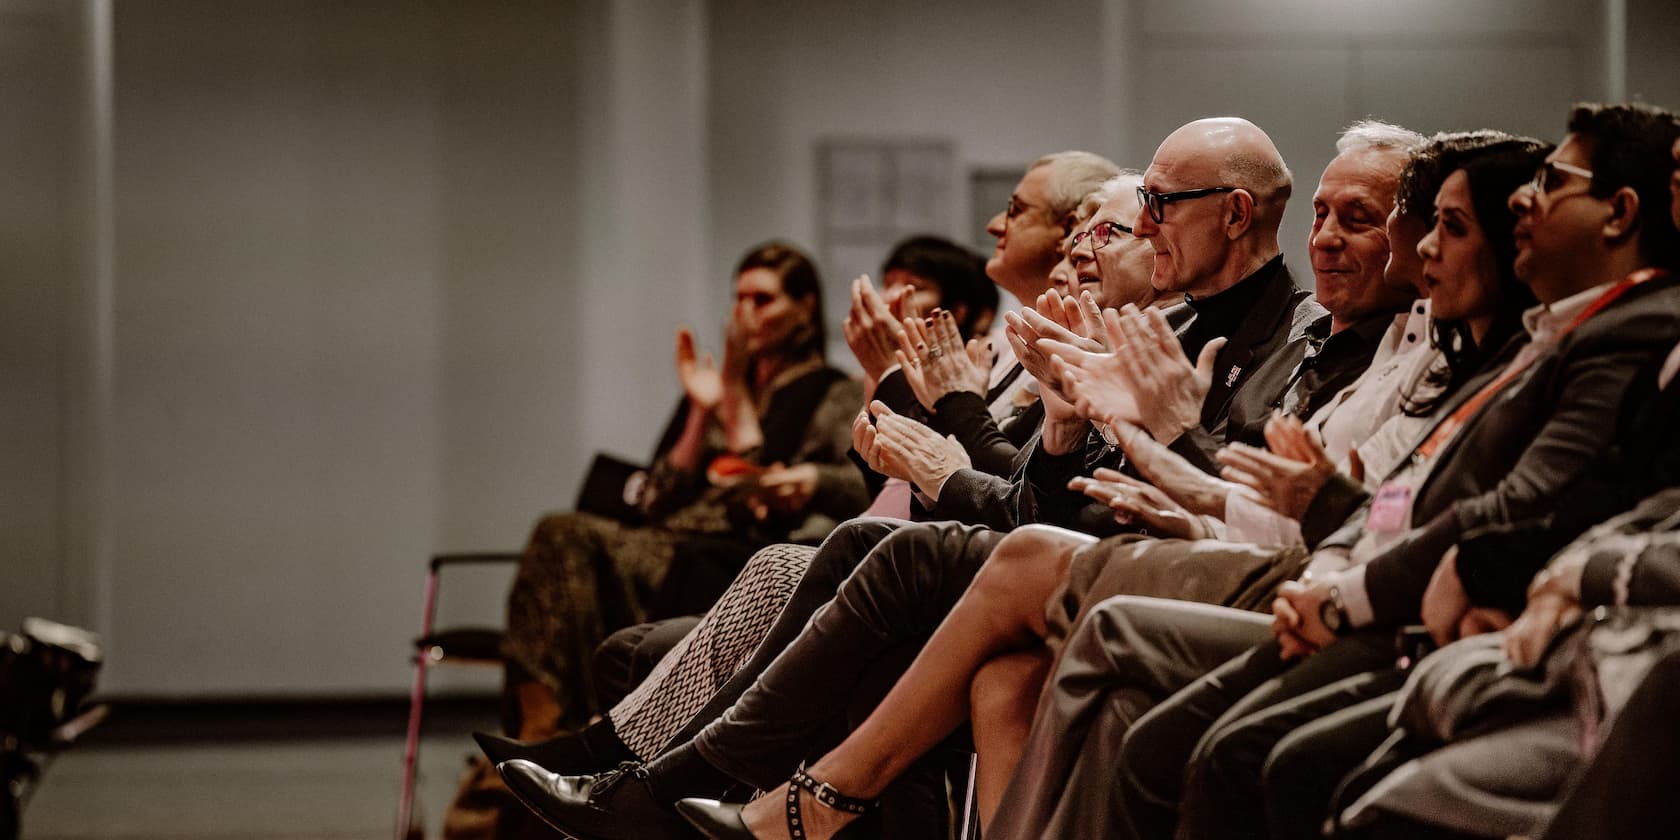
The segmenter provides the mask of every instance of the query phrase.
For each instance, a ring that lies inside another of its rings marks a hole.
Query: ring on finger
[[[943,353],[943,348],[936,346],[928,348],[927,355],[928,359],[937,359],[941,357]]]

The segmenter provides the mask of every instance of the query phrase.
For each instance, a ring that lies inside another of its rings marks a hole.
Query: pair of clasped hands
[[[729,453],[747,452],[763,444],[763,436],[749,383],[751,360],[746,341],[747,329],[741,305],[736,306],[727,325],[722,366],[717,365],[710,353],[698,353],[693,332],[686,326],[679,327],[676,337],[676,364],[678,375],[693,412],[718,419]],[[734,488],[757,520],[767,520],[772,513],[789,514],[806,509],[816,491],[820,474],[814,464],[785,465],[779,462],[762,468],[737,455],[729,454],[715,458],[707,468],[707,477],[714,485]]]

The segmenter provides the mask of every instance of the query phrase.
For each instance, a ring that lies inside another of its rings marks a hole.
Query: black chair
[[[504,629],[472,626],[440,629],[433,627],[441,574],[444,567],[502,565],[517,563],[521,555],[515,552],[442,553],[430,559],[424,597],[421,634],[414,642],[415,676],[412,691],[403,761],[403,775],[396,836],[400,840],[410,836],[413,814],[414,792],[428,668],[433,665],[452,664],[504,667],[504,659],[501,650]]]

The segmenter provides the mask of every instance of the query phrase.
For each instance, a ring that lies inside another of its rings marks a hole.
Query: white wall
[[[63,187],[71,167],[66,139],[72,117],[66,94],[72,72],[63,45],[64,19],[51,3],[10,0],[0,4],[0,115],[0,185],[0,274],[0,536],[0,626],[13,625],[25,614],[48,612],[61,616],[67,608],[63,528],[64,509],[65,342],[67,250],[71,220]]]
[[[826,137],[949,138],[962,168],[950,230],[938,231],[969,243],[976,234],[955,227],[969,218],[966,190],[967,166],[1023,166],[1047,152],[1079,148],[1104,153],[1098,76],[1100,1],[1057,3],[1052,10],[1035,4],[944,1],[901,3],[890,0],[805,4],[796,15],[775,0],[720,0],[712,3],[710,99],[712,283],[722,288],[736,259],[748,247],[770,238],[782,238],[818,250],[816,143]],[[846,277],[825,276],[832,320],[842,314]],[[711,322],[720,325],[724,310],[716,307]]]

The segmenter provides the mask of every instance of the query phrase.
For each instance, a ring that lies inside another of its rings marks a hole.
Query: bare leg
[[[1075,550],[1096,540],[1088,535],[1034,524],[1018,529],[1001,541],[959,601],[900,680],[871,715],[841,745],[810,767],[810,775],[853,797],[874,798],[913,763],[969,718],[970,684],[981,667],[996,656],[1036,646],[1045,635],[1044,604],[1063,581]],[[786,808],[783,797],[775,794],[749,804],[742,816],[758,837],[784,837]],[[825,838],[851,817],[819,806],[805,810],[807,836]]]
[[[976,674],[971,693],[971,714],[974,740],[978,758],[977,786],[978,810],[982,826],[989,822],[999,804],[1024,748],[1043,686],[1047,680],[1052,658],[1048,649],[1038,646],[1000,656],[989,661]]]

